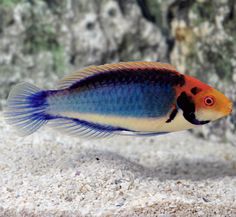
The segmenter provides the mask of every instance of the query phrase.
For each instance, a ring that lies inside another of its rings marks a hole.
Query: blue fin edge
[[[4,109],[4,113],[5,121],[14,128],[18,135],[22,136],[26,136],[31,134],[37,130],[42,126],[48,122],[49,116],[44,113],[47,107],[45,91],[43,91],[37,87],[28,83],[24,82],[15,86],[10,93],[7,102],[6,108]]]

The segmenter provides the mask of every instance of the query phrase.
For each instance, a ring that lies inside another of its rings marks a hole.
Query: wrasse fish
[[[172,65],[156,62],[122,62],[115,64],[109,64],[98,66],[91,66],[73,74],[67,77],[60,82],[58,88],[54,90],[42,90],[28,83],[22,83],[15,86],[9,95],[5,115],[6,121],[15,128],[19,134],[23,136],[28,135],[34,132],[46,123],[59,130],[68,134],[86,137],[105,137],[116,134],[141,135],[154,135],[193,128],[197,126],[205,124],[230,114],[232,110],[232,102],[224,95],[215,89],[193,77],[179,73]]]

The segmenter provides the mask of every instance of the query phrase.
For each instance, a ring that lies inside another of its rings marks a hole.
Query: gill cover
[[[183,115],[186,120],[195,125],[201,125],[206,124],[210,122],[209,120],[197,120],[196,116],[195,115],[195,105],[192,99],[192,97],[187,95],[186,92],[183,91],[179,96],[177,99],[177,104],[179,108],[183,111]]]

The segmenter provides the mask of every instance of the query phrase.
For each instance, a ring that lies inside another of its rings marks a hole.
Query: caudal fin
[[[47,122],[47,118],[45,112],[46,108],[48,107],[46,99],[46,91],[42,91],[37,87],[28,83],[24,82],[17,85],[13,88],[9,95],[6,108],[4,112],[5,119],[7,123],[13,126],[13,127],[19,135],[24,136],[32,134],[34,132]]]

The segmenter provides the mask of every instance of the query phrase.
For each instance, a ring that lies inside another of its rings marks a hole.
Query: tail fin
[[[42,91],[37,87],[25,82],[17,85],[13,88],[9,95],[6,108],[4,112],[5,119],[7,123],[13,126],[18,134],[22,136],[30,135],[37,130],[43,125],[47,123],[47,117],[45,114],[45,110],[48,106],[46,99],[46,91]]]

